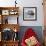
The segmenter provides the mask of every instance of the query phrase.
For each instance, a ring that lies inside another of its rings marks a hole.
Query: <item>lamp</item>
[[[17,3],[16,1],[18,0],[15,0],[15,8]]]

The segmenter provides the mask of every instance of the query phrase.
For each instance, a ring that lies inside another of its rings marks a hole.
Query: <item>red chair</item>
[[[26,45],[25,40],[33,36],[36,38],[38,42],[37,43],[35,46],[41,46],[40,42],[38,41],[36,33],[34,32],[32,28],[28,28],[25,33],[23,38],[22,39],[21,46],[27,46],[27,43]]]

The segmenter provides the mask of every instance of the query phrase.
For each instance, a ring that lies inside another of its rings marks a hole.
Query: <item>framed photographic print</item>
[[[2,15],[9,15],[9,10],[2,10]]]
[[[37,19],[37,8],[35,7],[24,7],[23,10],[23,20],[28,21],[36,21]]]

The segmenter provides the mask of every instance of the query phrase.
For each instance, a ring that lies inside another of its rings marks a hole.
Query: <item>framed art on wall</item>
[[[35,7],[23,7],[23,20],[28,21],[36,21],[37,19],[37,8]]]
[[[9,10],[2,10],[2,15],[9,15]]]

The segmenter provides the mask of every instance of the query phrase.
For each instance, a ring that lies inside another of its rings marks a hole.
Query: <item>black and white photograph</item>
[[[23,10],[23,20],[28,21],[32,21],[37,20],[37,8],[35,7],[24,7]]]

